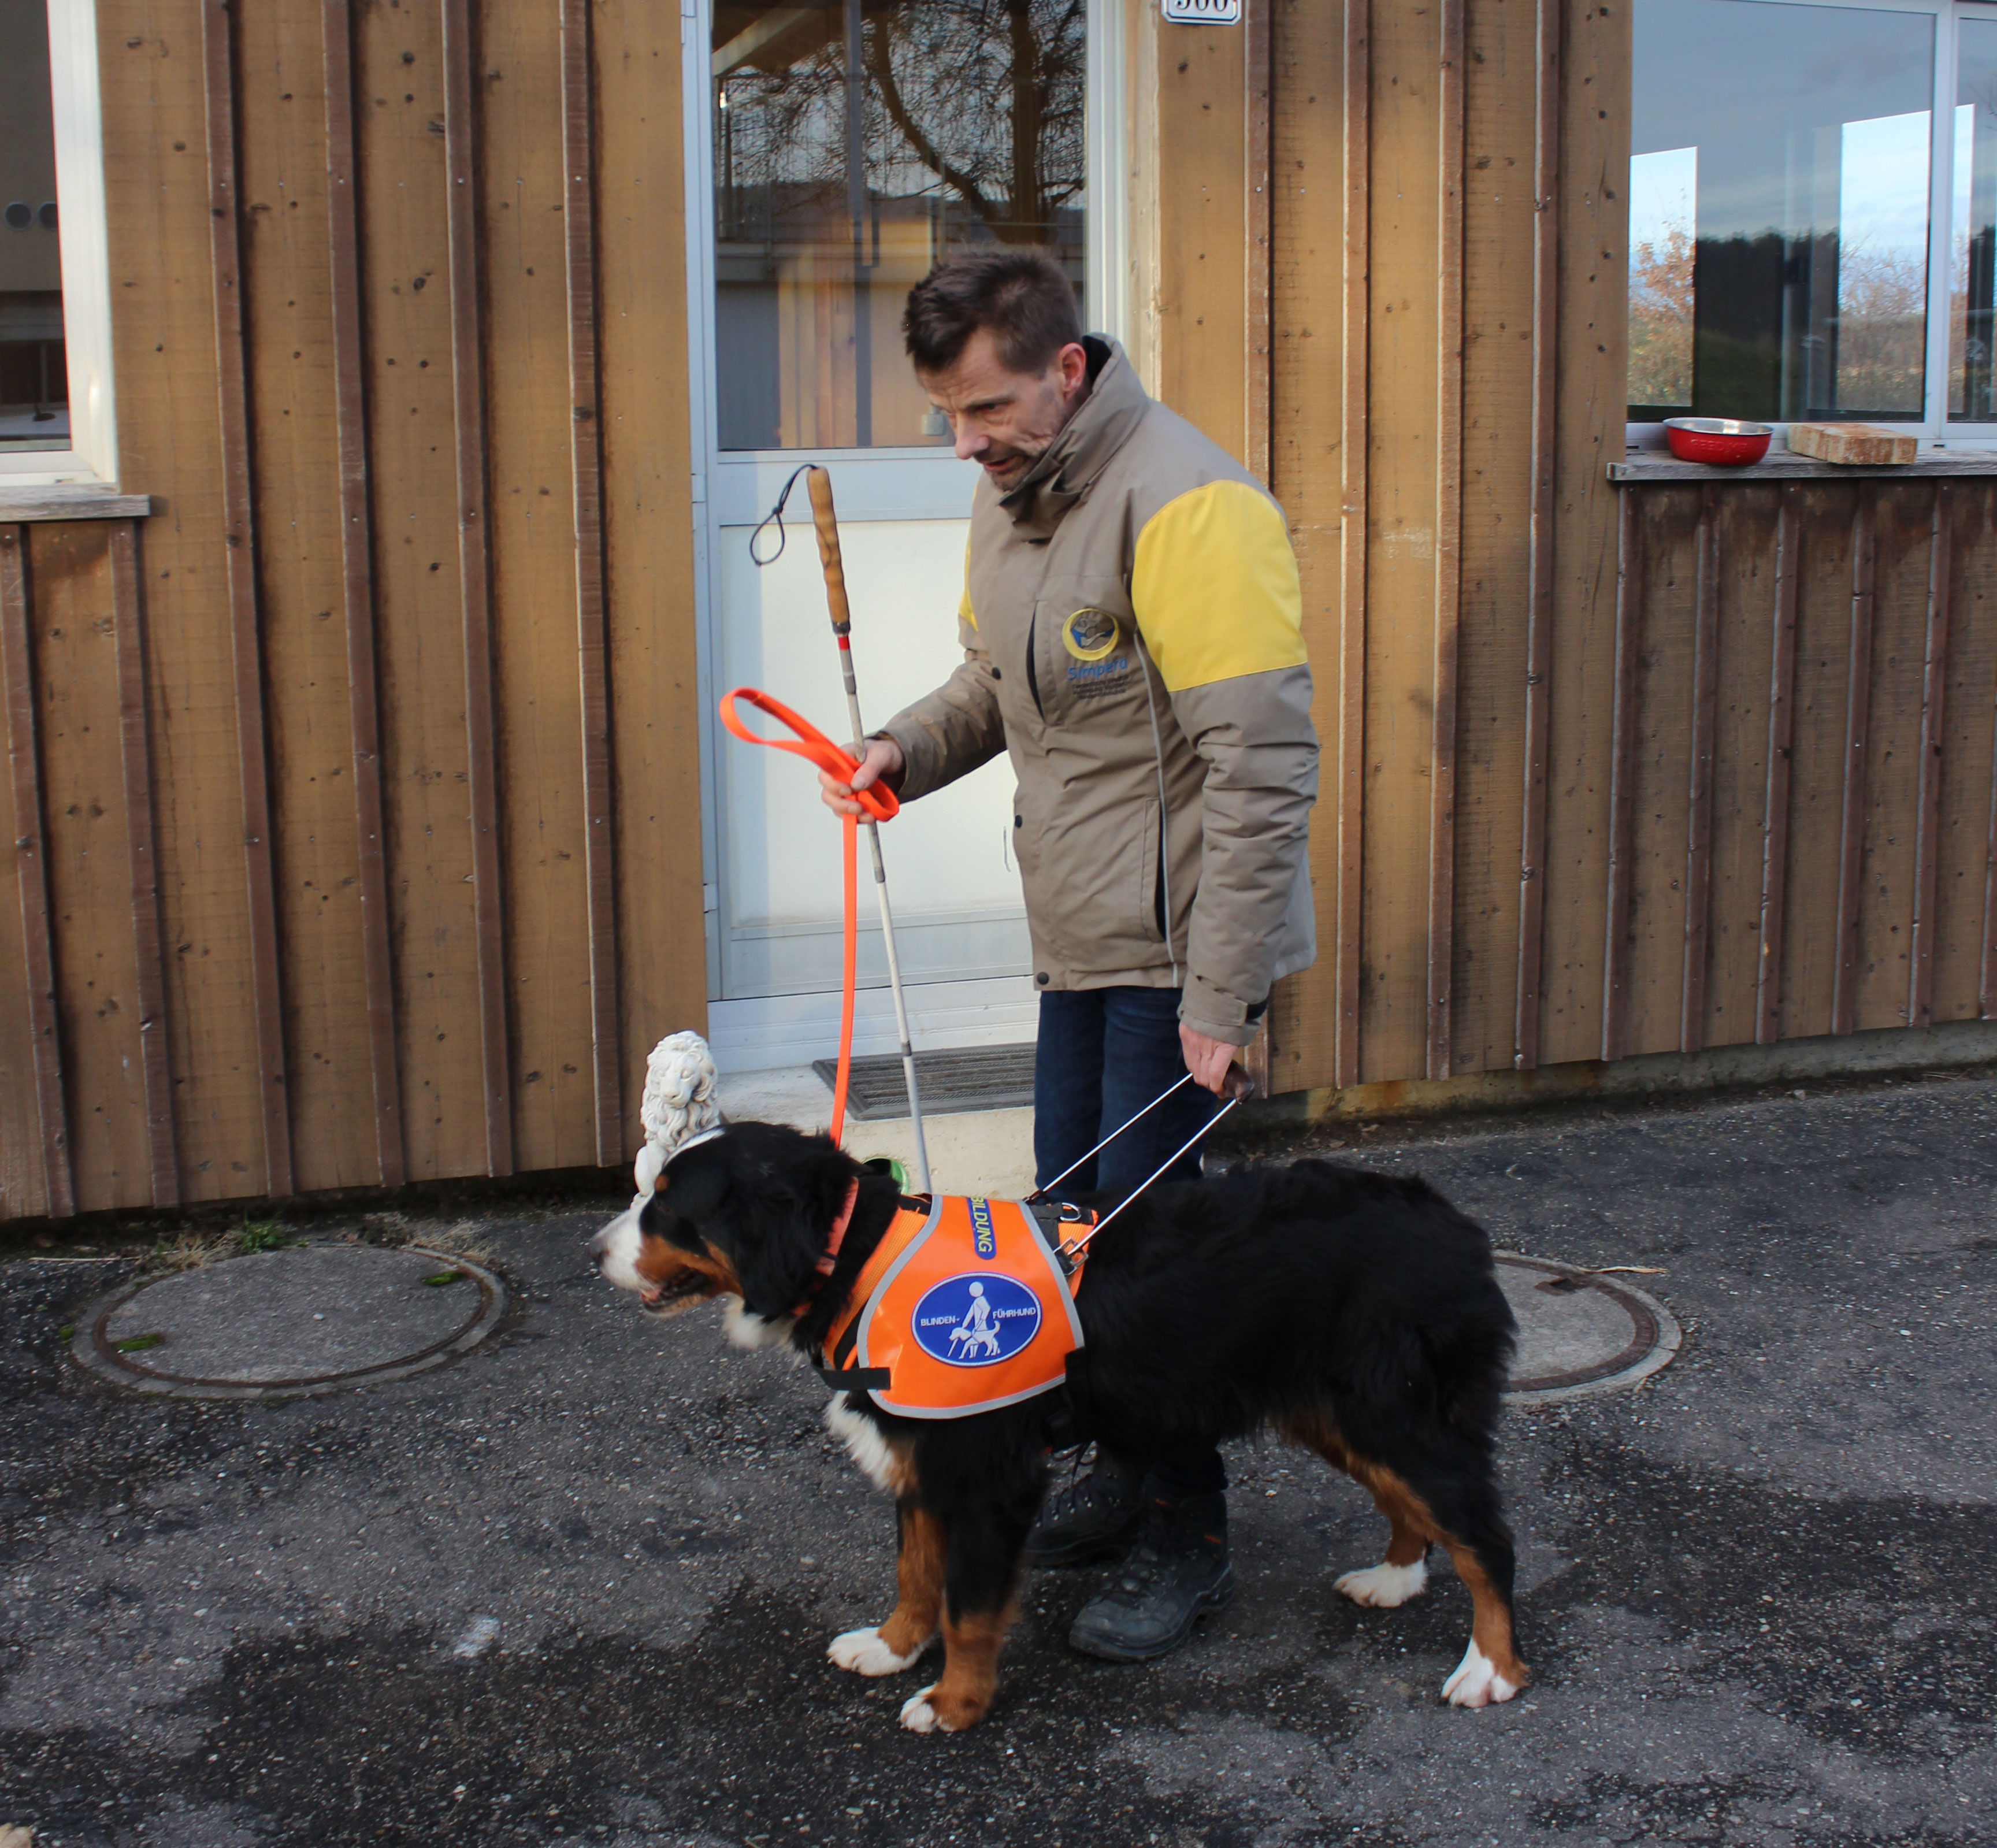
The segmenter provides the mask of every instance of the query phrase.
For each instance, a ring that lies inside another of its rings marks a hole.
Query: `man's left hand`
[[[1231,1043],[1209,1036],[1181,1022],[1179,1032],[1186,1067],[1197,1084],[1221,1096],[1228,1071],[1238,1056],[1240,1049]]]

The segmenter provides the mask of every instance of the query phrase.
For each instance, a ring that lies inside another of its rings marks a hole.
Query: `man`
[[[1273,980],[1308,966],[1315,946],[1305,851],[1317,770],[1297,571],[1281,509],[1241,466],[1144,391],[1115,343],[1082,334],[1069,281],[1041,253],[1002,247],[955,258],[910,291],[902,329],[919,379],[954,431],[957,455],[980,463],[959,620],[965,660],[947,683],[871,738],[850,786],[821,777],[828,805],[853,812],[850,791],[884,778],[905,802],[930,792],[1008,750],[1018,780],[1013,824],[1040,998],[1035,1079],[1035,1163],[1045,1185],[1185,1073],[1218,1095],[1236,1053],[1254,1037]],[[1222,1460],[1214,1450],[1157,1459],[1107,1457],[1048,1501],[1029,1541],[1030,1564],[1067,1565],[1130,1548],[1110,1585],[1078,1615],[1070,1641],[1089,1653],[1129,1661],[1165,1653],[1231,1595]],[[1069,1177],[1066,1188],[1129,1194],[1200,1131],[1213,1100],[1189,1084]],[[1166,1179],[1197,1177],[1197,1150],[1176,1162]]]

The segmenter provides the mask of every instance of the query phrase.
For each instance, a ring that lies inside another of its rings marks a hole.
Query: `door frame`
[[[692,491],[699,740],[701,848],[707,991],[709,1004],[778,998],[794,1008],[800,998],[724,997],[719,903],[727,871],[720,805],[722,734],[716,719],[718,564],[722,527],[754,524],[768,512],[789,474],[808,460],[837,465],[841,519],[962,519],[967,515],[976,471],[933,446],[730,451],[720,450],[714,321],[716,272],[710,40],[712,0],[680,0]],[[1087,177],[1085,315],[1091,329],[1126,339],[1128,245],[1126,0],[1087,0],[1085,146]],[[809,525],[809,509],[795,491],[785,517],[795,535]]]

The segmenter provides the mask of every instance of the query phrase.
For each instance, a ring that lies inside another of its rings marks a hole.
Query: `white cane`
[[[823,467],[811,467],[807,472],[807,483],[824,576],[829,610],[838,648],[854,736],[854,757],[864,760],[865,740],[850,643],[850,615],[843,575],[842,556],[829,474]],[[919,1192],[928,1195],[932,1190],[918,1091],[916,1064],[898,964],[889,895],[877,822],[863,820],[870,847],[913,1133]]]

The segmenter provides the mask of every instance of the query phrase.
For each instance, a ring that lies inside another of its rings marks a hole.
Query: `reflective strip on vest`
[[[892,1384],[870,1391],[881,1411],[912,1419],[956,1419],[1016,1404],[1063,1384],[1067,1355],[1085,1344],[1070,1284],[1030,1209],[1019,1202],[941,1195],[926,1215],[903,1208],[855,1287],[857,1298],[880,1260],[886,1265],[863,1301],[849,1367],[888,1371]],[[850,1313],[827,1333],[826,1350],[835,1350]]]

